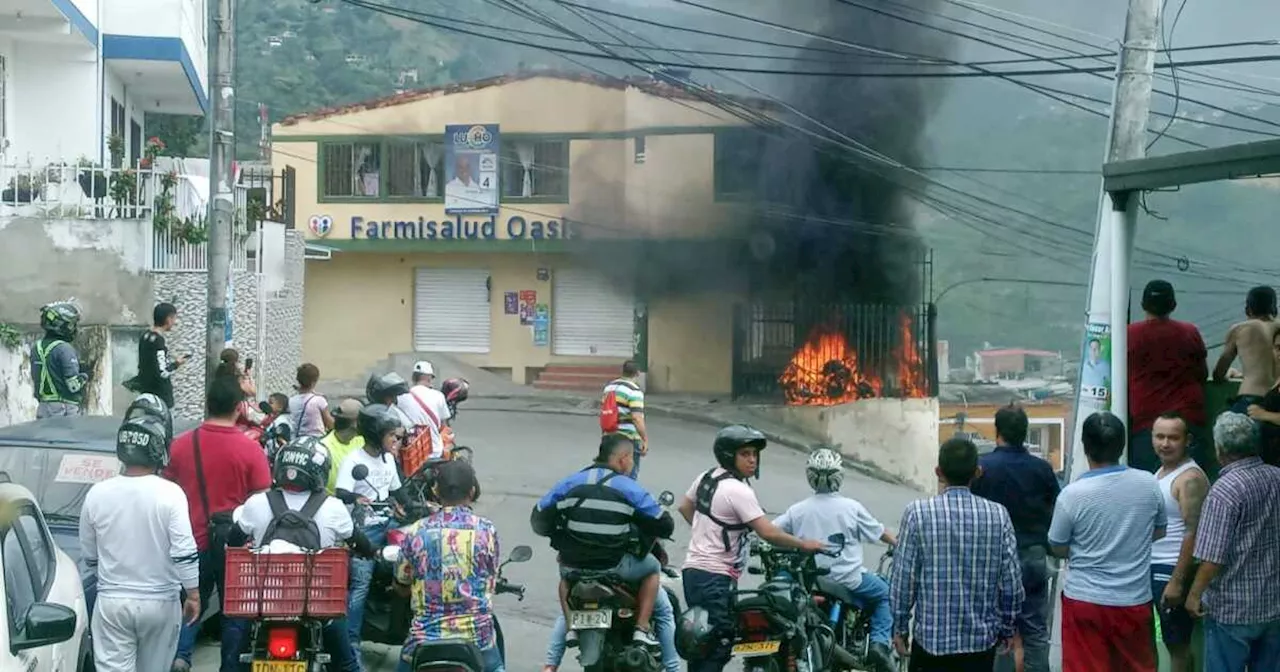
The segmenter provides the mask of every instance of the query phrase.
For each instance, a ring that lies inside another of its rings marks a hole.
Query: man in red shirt
[[[192,528],[200,556],[200,585],[201,611],[205,610],[214,586],[222,595],[225,555],[225,535],[231,524],[230,514],[253,494],[269,489],[272,484],[269,465],[262,448],[237,428],[238,405],[245,396],[235,377],[215,377],[207,392],[207,419],[199,428],[175,438],[172,444],[170,462],[163,475],[178,484],[186,494]],[[183,627],[173,668],[177,672],[189,670],[199,624]],[[240,669],[239,653],[223,646],[221,671],[230,672]]]
[[[1129,466],[1153,472],[1161,466],[1152,442],[1152,427],[1158,416],[1166,412],[1177,412],[1187,421],[1193,440],[1192,455],[1198,463],[1207,468],[1211,442],[1204,429],[1206,418],[1204,386],[1208,378],[1207,351],[1198,329],[1193,324],[1169,318],[1177,305],[1173,286],[1165,280],[1153,280],[1146,285],[1142,297],[1142,307],[1146,314],[1146,320],[1128,325],[1129,391]]]

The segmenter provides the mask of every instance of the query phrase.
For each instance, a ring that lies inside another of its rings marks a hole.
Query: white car
[[[74,561],[56,545],[33,493],[25,487],[9,482],[6,474],[0,471],[0,567],[3,571],[3,581],[0,585],[0,670],[7,672],[79,672],[91,666],[92,656],[86,602],[80,573]]]

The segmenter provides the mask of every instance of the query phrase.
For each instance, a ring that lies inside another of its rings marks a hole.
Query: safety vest
[[[58,346],[66,342],[59,340],[48,340],[42,339],[36,343],[36,352],[40,370],[40,380],[38,381],[37,398],[39,402],[60,403],[79,403],[78,399],[68,398],[62,394],[51,373],[48,363],[48,357]]]
[[[619,474],[606,468],[591,466],[582,471],[590,471],[586,481],[570,489],[556,505],[560,518],[560,529],[558,549],[567,541],[572,545],[615,551],[620,555],[631,548],[635,543],[632,524],[635,509],[622,493],[607,484]]]

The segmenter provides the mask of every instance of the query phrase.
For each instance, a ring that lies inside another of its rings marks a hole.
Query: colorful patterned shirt
[[[489,520],[477,515],[467,507],[447,507],[411,526],[401,546],[401,559],[396,572],[397,582],[411,586],[411,605],[414,615],[401,657],[408,660],[416,646],[422,642],[446,639],[462,639],[474,641],[482,650],[496,645],[491,600],[497,580],[500,552],[495,525]]]
[[[1275,579],[1280,572],[1280,519],[1275,512],[1276,503],[1280,500],[1280,468],[1265,464],[1260,458],[1252,457],[1231,463],[1221,469],[1219,480],[1214,483],[1205,499],[1197,534],[1194,556],[1201,561],[1222,565],[1221,571],[1204,592],[1203,602],[1205,613],[1216,622],[1233,625],[1253,625],[1280,621],[1280,583]]]

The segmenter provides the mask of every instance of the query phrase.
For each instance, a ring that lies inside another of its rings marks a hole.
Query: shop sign
[[[420,217],[415,220],[369,220],[356,216],[350,219],[350,238],[356,239],[490,240],[503,239],[521,240],[560,239],[577,238],[577,232],[570,221],[561,219],[531,219],[519,215],[508,217],[503,224],[494,215],[483,219],[464,219],[460,214],[450,219],[437,220]],[[321,216],[313,219],[327,220],[329,216]]]

